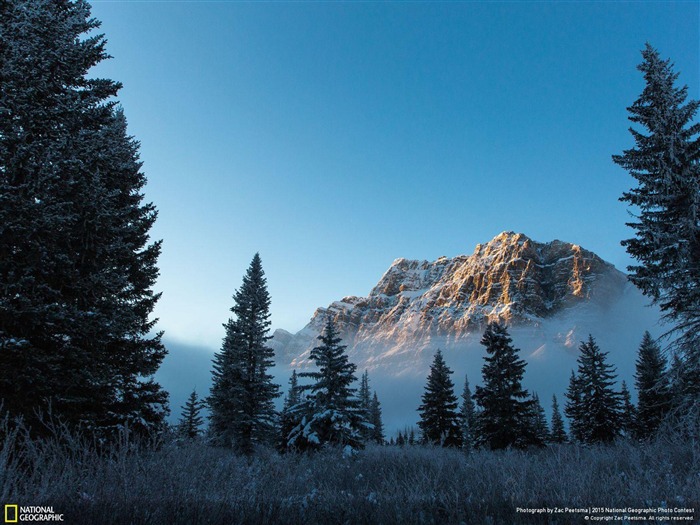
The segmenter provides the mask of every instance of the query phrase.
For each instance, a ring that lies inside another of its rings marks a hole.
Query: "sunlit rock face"
[[[571,371],[576,369],[580,343],[591,334],[617,370],[618,380],[633,384],[637,350],[645,329],[657,337],[666,330],[659,322],[660,313],[622,273],[593,253],[571,243],[556,241],[545,243],[536,242],[521,234],[504,232],[485,244],[478,245],[472,254],[450,258],[442,257],[432,262],[396,259],[367,297],[347,297],[315,312],[309,324],[295,334],[278,329],[270,343],[275,349],[280,372],[314,367],[309,355],[329,315],[337,323],[351,362],[370,373],[372,388],[378,390],[387,429],[401,429],[417,420],[416,412],[435,350],[440,348],[448,365],[454,372],[453,379],[459,393],[466,374],[473,386],[480,384],[485,351],[480,342],[486,322],[499,318],[508,324],[513,343],[527,364],[523,381],[524,387],[548,402],[556,394],[561,404]]]
[[[373,365],[399,355],[414,354],[437,344],[455,346],[481,332],[488,321],[499,319],[513,326],[528,326],[535,329],[546,320],[583,305],[602,307],[621,296],[628,283],[625,275],[593,253],[574,244],[555,240],[548,243],[537,242],[520,233],[503,232],[487,243],[477,245],[472,255],[464,255],[451,258],[441,257],[432,262],[402,259],[396,259],[367,297],[346,297],[324,308],[317,309],[308,325],[295,335],[279,329],[276,333],[273,342],[279,356],[294,366],[303,366],[328,316],[336,323],[344,343],[363,365]]]

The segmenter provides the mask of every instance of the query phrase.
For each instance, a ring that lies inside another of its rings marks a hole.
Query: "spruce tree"
[[[407,444],[411,446],[415,445],[416,443],[415,431],[413,427],[411,427],[407,438]]]
[[[196,439],[201,433],[201,427],[204,421],[201,412],[205,406],[205,402],[199,399],[195,388],[182,408],[182,413],[177,430],[180,435],[188,439]]]
[[[278,444],[280,450],[285,451],[287,447],[287,440],[291,431],[299,422],[300,415],[294,412],[294,408],[299,406],[301,402],[301,389],[299,385],[296,370],[293,371],[289,381],[289,389],[287,394],[284,399],[283,409],[280,415],[280,440]]]
[[[402,447],[406,445],[406,439],[401,431],[399,431],[398,434],[396,441],[396,445]]]
[[[328,316],[323,333],[318,338],[320,345],[311,350],[309,359],[313,360],[318,370],[313,372],[301,372],[298,376],[312,379],[314,383],[300,387],[303,392],[308,392],[307,396],[292,410],[301,416],[299,422],[290,433],[288,440],[288,448],[298,450],[317,449],[327,445],[334,445],[356,449],[363,447],[363,435],[368,425],[359,399],[355,397],[356,389],[350,386],[356,381],[355,373],[356,365],[350,362],[339,337],[332,319]]]
[[[471,450],[474,446],[475,432],[475,408],[472,394],[469,383],[468,377],[465,374],[465,382],[463,392],[461,396],[462,400],[460,408],[460,424],[462,432],[462,447],[467,450]]]
[[[601,351],[591,335],[587,341],[581,343],[578,361],[578,373],[576,378],[578,385],[579,404],[574,413],[579,417],[577,430],[580,434],[579,440],[585,443],[610,442],[619,436],[622,430],[622,406],[620,393],[615,391],[613,387],[616,379],[615,368],[606,362],[607,352]]]
[[[565,396],[567,399],[565,406],[565,413],[569,421],[569,426],[571,441],[578,442],[585,442],[585,430],[586,422],[582,404],[582,388],[580,380],[572,369],[568,388]]]
[[[631,400],[631,395],[625,381],[623,381],[621,388],[620,395],[622,407],[621,416],[621,430],[623,435],[629,437],[636,435],[637,421],[637,410]]]
[[[528,399],[528,392],[521,387],[526,363],[518,357],[518,350],[511,345],[512,341],[505,326],[495,321],[488,324],[481,342],[486,348],[485,363],[482,368],[483,386],[477,386],[474,398],[481,409],[477,416],[477,445],[495,449],[501,449],[509,447],[517,447],[521,448],[533,443],[529,443],[532,432],[532,400]]]
[[[372,426],[371,429],[370,440],[378,444],[383,445],[385,441],[384,431],[382,419],[381,405],[378,399],[377,394],[375,390],[370,406],[369,415],[369,422]]]
[[[251,454],[256,445],[272,445],[275,440],[276,413],[273,400],[279,396],[279,386],[272,382],[273,377],[267,372],[274,364],[274,351],[268,346],[270,323],[270,300],[260,256],[256,253],[243,279],[242,285],[234,295],[234,305],[231,310],[235,316],[225,324],[226,334],[220,351],[214,357],[212,374],[213,380],[209,401],[210,411],[210,430],[213,443],[219,446],[230,447],[243,454]]]
[[[659,346],[647,330],[644,335],[639,348],[635,374],[635,386],[638,398],[636,435],[640,438],[647,438],[655,434],[670,408],[670,402],[669,379],[666,373],[667,364]]]
[[[669,414],[673,416],[672,419],[676,420],[677,416],[681,415],[681,409],[685,403],[685,385],[688,381],[686,370],[685,359],[678,350],[671,353],[671,361],[666,376],[668,379],[668,391],[670,406]]]
[[[124,427],[143,433],[162,428],[167,411],[167,393],[151,378],[167,353],[150,317],[159,296],[152,289],[157,277],[160,242],[149,243],[149,233],[157,215],[153,205],[145,202],[142,192],[146,182],[139,159],[139,144],[127,134],[125,117],[113,98],[122,85],[112,80],[87,78],[89,70],[107,58],[104,36],[93,33],[101,24],[90,16],[90,5],[84,0],[6,0],[0,3],[0,290],[0,393],[5,411],[24,418],[34,432],[40,428],[38,415],[50,409],[53,417],[108,438]]]
[[[459,417],[457,412],[458,404],[457,398],[454,393],[454,385],[449,376],[453,373],[445,363],[441,352],[438,348],[431,365],[430,371],[422,398],[422,403],[419,408],[420,418],[418,425],[422,432],[422,443],[446,446],[461,446],[461,432],[459,424]]]
[[[371,413],[372,405],[372,399],[369,386],[369,379],[368,372],[366,369],[361,377],[359,395],[360,407],[367,422],[372,423],[372,417]],[[368,425],[362,428],[362,437],[365,442],[370,441],[373,435],[373,431],[372,426]]]
[[[698,161],[700,149],[700,123],[693,123],[700,101],[686,101],[688,88],[675,85],[678,77],[670,60],[663,60],[657,50],[647,44],[642,53],[643,61],[638,67],[644,76],[645,86],[641,95],[629,108],[629,120],[640,126],[641,130],[630,128],[636,146],[613,157],[613,161],[629,172],[636,179],[637,185],[619,199],[639,209],[635,221],[627,224],[635,230],[635,237],[622,242],[629,253],[640,265],[628,267],[631,280],[660,307],[678,337],[677,344],[684,354],[690,382],[682,388],[687,408],[700,403],[700,381],[695,380],[700,374],[700,165]]]
[[[551,430],[550,434],[551,438],[551,442],[559,444],[567,442],[567,436],[565,430],[564,425],[556,395],[553,395],[552,400],[552,411]]]
[[[551,436],[549,430],[545,412],[537,394],[533,393],[532,397],[531,412],[530,435],[526,434],[525,446],[531,445],[536,446],[544,446],[551,441]]]

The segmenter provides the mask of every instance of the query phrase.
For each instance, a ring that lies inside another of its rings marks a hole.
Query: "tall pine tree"
[[[201,427],[204,421],[201,412],[205,406],[205,402],[199,399],[196,390],[193,390],[185,404],[182,408],[183,411],[177,429],[178,433],[182,436],[189,439],[196,439],[201,433]]]
[[[441,352],[438,348],[431,365],[430,371],[422,398],[422,403],[419,408],[420,418],[418,425],[422,432],[423,443],[447,446],[461,446],[461,432],[459,422],[459,417],[457,412],[458,404],[457,398],[454,393],[454,385],[449,375],[453,373],[445,363]]]
[[[327,445],[334,445],[356,449],[363,447],[363,435],[368,426],[360,401],[355,397],[356,389],[351,386],[356,380],[355,373],[356,365],[350,362],[333,323],[332,319],[328,316],[323,333],[318,338],[320,344],[311,351],[309,359],[314,361],[318,370],[299,374],[300,377],[306,377],[313,380],[312,384],[301,387],[308,395],[292,411],[299,415],[299,422],[292,430],[288,438],[288,448],[299,450],[317,449]]]
[[[287,440],[291,431],[298,423],[299,416],[292,410],[300,404],[301,400],[301,388],[298,383],[298,379],[296,370],[293,371],[289,381],[289,389],[287,394],[284,399],[283,409],[280,415],[280,439],[278,446],[281,451],[285,451],[287,447]]]
[[[372,425],[370,439],[372,442],[383,445],[385,441],[384,430],[382,418],[381,405],[375,390],[370,406],[369,415],[369,422]]]
[[[568,388],[565,396],[567,399],[565,406],[565,413],[569,421],[569,426],[571,441],[576,442],[585,442],[585,434],[586,420],[582,405],[582,386],[580,380],[572,369]]]
[[[531,445],[540,447],[544,446],[551,441],[551,437],[544,409],[542,406],[537,393],[533,393],[532,398],[530,432],[525,434],[525,446]]]
[[[551,430],[550,434],[551,438],[551,442],[559,444],[567,442],[567,437],[564,425],[556,395],[553,395],[552,400],[552,409]]]
[[[671,400],[668,376],[666,372],[667,362],[661,352],[661,348],[647,330],[644,335],[638,351],[638,357],[636,361],[635,382],[638,397],[636,433],[638,437],[645,439],[655,434],[671,407]]]
[[[630,392],[625,381],[623,381],[621,386],[620,397],[622,406],[621,417],[621,430],[623,435],[627,437],[631,437],[636,435],[637,421],[637,410],[632,401]]]
[[[462,447],[466,450],[470,450],[474,447],[475,435],[475,408],[472,394],[469,383],[468,377],[465,374],[465,382],[463,392],[461,396],[462,401],[461,402],[459,414],[460,418],[460,424],[462,432]]]
[[[159,242],[149,243],[149,232],[157,216],[153,205],[144,202],[143,189],[146,182],[138,155],[139,144],[127,134],[125,117],[113,98],[122,85],[112,80],[87,78],[90,69],[107,58],[104,36],[93,33],[101,24],[90,16],[90,5],[84,0],[7,0],[0,3],[0,257],[0,393],[5,411],[24,418],[36,432],[40,427],[37,415],[48,410],[61,420],[108,437],[125,427],[144,432],[161,428],[167,411],[167,394],[152,378],[166,353],[159,333],[153,334],[154,322],[150,317],[159,295],[151,290],[158,275]]]
[[[212,374],[213,380],[209,401],[210,411],[210,430],[213,443],[221,446],[233,448],[242,454],[251,454],[256,445],[271,445],[275,443],[276,414],[273,400],[279,396],[279,386],[272,382],[273,377],[267,372],[274,364],[274,351],[268,346],[270,323],[270,299],[260,256],[256,253],[243,279],[242,285],[234,295],[234,305],[231,310],[235,316],[225,323],[226,333],[220,352],[215,355]]]
[[[667,373],[669,388],[669,395],[671,408],[670,410],[671,420],[678,422],[678,416],[683,417],[683,413],[688,411],[687,400],[687,389],[686,384],[694,379],[687,377],[694,372],[686,367],[686,360],[682,354],[678,351],[672,351],[670,365]],[[696,381],[700,378],[695,378]]]
[[[693,123],[700,101],[687,101],[687,86],[676,87],[678,76],[669,60],[663,60],[656,49],[647,44],[642,53],[643,61],[638,67],[644,76],[645,87],[641,95],[628,109],[631,121],[640,126],[641,130],[630,128],[636,146],[613,157],[613,161],[629,172],[636,179],[637,185],[619,199],[640,210],[635,221],[627,224],[635,230],[635,237],[622,242],[629,253],[640,265],[629,267],[630,279],[659,306],[674,328],[679,348],[684,355],[685,367],[690,373],[683,377],[690,380],[681,388],[686,408],[700,404],[700,331],[700,161],[700,123]]]
[[[511,345],[512,341],[504,325],[497,322],[488,324],[480,343],[486,347],[485,363],[482,368],[483,386],[477,386],[474,398],[482,410],[478,413],[477,420],[478,433],[477,444],[493,449],[501,449],[509,447],[524,447],[531,444],[529,436],[532,436],[532,404],[527,391],[523,389],[522,384],[526,363],[518,357],[518,350]]]
[[[372,399],[370,392],[368,371],[366,369],[361,377],[359,395],[360,406],[365,418],[367,422],[371,423],[372,421],[371,415]],[[368,424],[362,431],[362,437],[364,441],[371,441],[373,434],[373,428]]]
[[[590,335],[588,341],[580,343],[578,362],[578,373],[572,380],[575,386],[574,392],[566,393],[569,400],[567,407],[567,415],[573,416],[572,426],[577,440],[586,443],[610,442],[619,436],[622,430],[622,406],[620,393],[614,390],[616,376],[614,367],[606,362],[607,352],[602,352],[591,335]]]

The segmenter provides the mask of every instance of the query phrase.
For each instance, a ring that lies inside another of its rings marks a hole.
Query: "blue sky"
[[[618,241],[631,235],[626,207],[616,199],[633,181],[610,157],[631,145],[626,111],[644,85],[636,66],[646,40],[674,61],[692,98],[700,98],[700,10],[698,2],[264,2],[92,1],[113,58],[94,71],[124,83],[120,96],[132,133],[141,143],[141,155],[149,182],[145,194],[160,210],[153,236],[164,240],[158,289],[164,293],[156,312],[168,339],[218,349],[234,292],[256,250],[261,254],[272,298],[273,326],[298,331],[317,308],[346,295],[365,295],[396,257],[430,259],[467,253],[504,230],[520,231],[539,241],[566,240],[592,250],[622,269],[630,262]]]

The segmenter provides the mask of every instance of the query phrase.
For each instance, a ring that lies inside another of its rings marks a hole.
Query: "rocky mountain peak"
[[[456,342],[474,332],[480,332],[487,321],[500,319],[512,325],[535,324],[562,311],[590,301],[605,301],[611,296],[619,295],[626,282],[626,276],[593,253],[577,245],[556,240],[548,243],[535,242],[524,234],[506,230],[484,244],[478,244],[471,255],[462,255],[451,258],[441,257],[432,261],[397,258],[366,297],[346,297],[316,311],[308,326],[290,339],[283,333],[279,339],[287,355],[303,352],[313,345],[327,315],[332,315],[345,344],[352,348],[363,348],[370,353],[428,346],[437,337]]]

